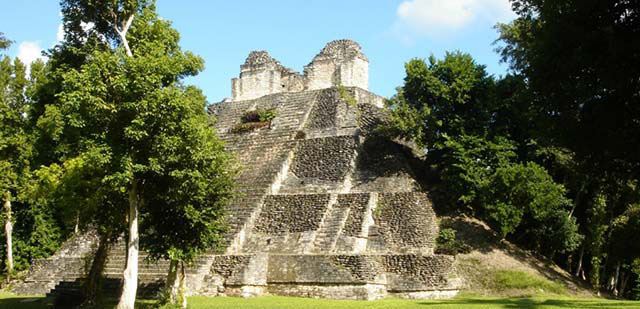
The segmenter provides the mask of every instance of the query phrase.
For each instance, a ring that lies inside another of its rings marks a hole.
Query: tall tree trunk
[[[179,305],[180,305],[182,309],[186,309],[187,307],[186,285],[185,265],[183,261],[181,261],[180,264],[180,284],[178,296]]]
[[[8,191],[5,195],[5,201],[4,205],[6,220],[5,224],[6,246],[6,252],[7,257],[6,262],[8,276],[9,280],[14,270],[13,262],[12,237],[12,219],[11,200],[11,196]]]
[[[171,259],[169,266],[169,269],[166,283],[165,288],[166,301],[170,304],[177,304],[177,299],[179,286],[178,275],[178,260]]]
[[[79,223],[80,217],[79,210],[76,214],[76,218],[74,228],[74,234],[77,234],[79,231]]]
[[[625,296],[625,292],[628,279],[630,277],[625,270],[624,272],[623,270],[621,277],[620,283],[619,294],[620,295],[623,297]]]
[[[107,261],[108,252],[111,244],[109,233],[104,235],[100,235],[98,247],[95,253],[89,273],[84,287],[85,305],[90,306],[96,304],[101,296],[101,289],[100,291],[102,274]]]
[[[139,194],[138,182],[134,178],[129,193],[129,237],[127,245],[127,254],[126,267],[123,274],[124,280],[122,292],[117,308],[120,309],[134,309],[137,290],[138,272],[139,239],[138,228],[138,223],[139,209],[141,201]]]
[[[616,265],[615,275],[614,279],[613,288],[613,294],[616,296],[618,296],[618,285],[620,273],[621,262],[618,261]]]
[[[187,308],[186,285],[186,278],[185,271],[184,262],[176,260],[171,260],[170,262],[169,271],[167,279],[166,288],[167,300],[170,304],[179,306],[182,308]]]
[[[584,244],[581,248],[579,255],[577,269],[576,267],[575,276],[577,277],[580,275],[582,268],[583,259],[584,255]]]

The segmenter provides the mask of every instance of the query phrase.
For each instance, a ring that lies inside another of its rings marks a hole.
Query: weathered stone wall
[[[269,267],[267,279],[268,284],[277,283],[320,284],[348,284],[374,282],[380,278],[376,278],[381,269],[377,264],[376,257],[360,255],[356,256],[338,255],[271,255],[269,258]]]
[[[340,99],[337,91],[325,90],[320,93],[310,115],[305,129],[309,130],[333,128],[337,126],[336,120],[338,103]]]
[[[447,288],[449,284],[449,277],[453,271],[453,256],[441,255],[417,255],[410,254],[406,255],[386,255],[382,256],[382,262],[385,272],[388,273],[387,280],[388,280],[387,287],[388,291],[412,291]]]
[[[320,227],[330,202],[330,194],[313,194],[289,195],[271,195],[267,196],[261,211],[255,223],[255,227],[248,235],[243,245],[243,252],[294,253],[302,254],[309,251]]]
[[[341,182],[350,170],[351,162],[355,155],[356,141],[353,136],[340,136],[305,140],[300,141],[296,149],[294,162],[291,170],[293,174],[302,179],[308,178],[328,181]]]
[[[413,252],[426,253],[433,253],[434,246],[438,231],[436,217],[429,200],[425,193],[417,192],[403,192],[399,193],[380,193],[378,205],[374,213],[375,225],[370,228],[369,235],[368,250],[379,252],[386,252],[409,253]]]
[[[329,202],[330,195],[326,194],[318,195],[271,195],[266,198],[262,211],[257,221],[255,231],[267,234],[276,235],[286,233],[293,233],[317,230],[320,225],[322,217]]]
[[[284,67],[277,61],[268,55],[267,51],[254,51],[250,53],[245,62],[241,67],[240,77],[232,79],[232,100],[235,101],[249,100],[272,94],[284,92],[294,92],[303,90],[303,77],[289,69]]]
[[[255,99],[267,95],[288,92],[296,92],[306,90],[314,90],[330,88],[336,86],[357,87],[368,90],[368,67],[369,63],[361,48],[356,42],[349,40],[337,40],[329,43],[314,58],[312,62],[305,66],[303,75],[283,66],[265,51],[251,51],[241,68],[240,77],[232,79],[232,101],[239,101]]]
[[[361,50],[361,47],[356,43],[350,40],[336,40],[327,44],[317,56],[313,59],[311,63],[304,68],[305,82],[305,89],[311,90],[328,88],[341,85],[349,87],[359,87],[363,89],[368,89],[368,60]]]
[[[267,268],[268,256],[264,254],[256,254],[252,255],[231,255],[215,256],[208,273],[203,280],[204,284],[198,289],[198,294],[209,296],[240,296],[245,297],[258,296],[264,294],[264,288],[267,284]]]
[[[267,292],[279,295],[338,298],[343,299],[379,299],[390,293],[397,296],[409,297],[417,291],[452,291],[448,293],[454,295],[458,291],[448,284],[451,277],[456,275],[452,266],[453,257],[438,255],[308,255],[271,254],[259,256],[232,256],[216,258],[211,269],[211,276],[206,278],[210,284],[207,295],[250,296],[257,291]],[[252,280],[253,276],[260,280]]]
[[[359,126],[362,130],[364,134],[368,134],[373,133],[373,131],[388,120],[388,115],[384,111],[384,110],[374,105],[374,103],[358,103],[359,115]],[[355,91],[355,93],[363,93],[360,91]],[[358,102],[362,102],[360,99]]]

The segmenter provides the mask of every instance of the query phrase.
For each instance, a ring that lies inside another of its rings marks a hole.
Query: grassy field
[[[537,297],[507,298],[479,297],[467,295],[447,300],[417,300],[387,299],[375,301],[351,301],[316,299],[271,296],[247,299],[227,297],[212,298],[202,297],[190,297],[190,308],[235,309],[239,308],[256,309],[324,309],[353,309],[357,308],[374,309],[422,308],[427,309],[450,308],[468,308],[472,309],[497,308],[533,308],[537,309],[558,308],[583,308],[587,309],[598,308],[640,308],[640,302],[606,300],[602,299],[582,299],[563,297]],[[42,297],[20,297],[0,292],[0,308],[23,309],[52,308]],[[156,308],[155,303],[147,301],[138,303],[138,308]],[[105,305],[104,308],[110,308],[114,305]]]

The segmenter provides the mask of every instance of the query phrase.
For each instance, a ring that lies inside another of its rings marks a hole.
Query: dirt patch
[[[567,292],[572,295],[590,297],[595,296],[585,284],[575,279],[568,273],[550,261],[541,260],[531,252],[521,249],[505,240],[501,240],[485,223],[476,219],[463,216],[459,217],[440,217],[440,228],[452,228],[456,231],[457,238],[472,248],[468,254],[460,254],[456,256],[456,268],[460,276],[464,281],[465,287],[469,292],[487,295],[524,296],[541,292],[539,291],[519,290],[495,291],[493,281],[496,272],[505,271],[519,271],[559,283],[566,287]]]

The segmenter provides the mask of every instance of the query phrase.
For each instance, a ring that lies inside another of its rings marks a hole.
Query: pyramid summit
[[[386,121],[383,98],[368,91],[368,60],[357,43],[350,40],[337,40],[327,44],[301,74],[285,67],[263,50],[251,52],[240,68],[240,76],[232,80],[232,99],[211,106],[209,110],[217,119],[215,127],[229,151],[234,154],[241,169],[238,179],[240,195],[227,206],[227,248],[224,254],[204,254],[189,268],[188,293],[203,295],[254,296],[268,294],[349,299],[376,299],[388,296],[419,298],[438,298],[456,295],[460,283],[453,268],[454,256],[434,254],[435,240],[438,234],[437,220],[428,195],[415,176],[415,157],[412,149],[375,133],[375,128]],[[34,264],[24,285],[15,290],[26,294],[43,293],[83,277],[82,261],[91,251],[95,237],[84,235],[69,241],[61,251],[52,257]],[[151,289],[164,281],[169,261],[147,263],[140,259],[140,280],[142,285]],[[117,282],[124,262],[124,245],[116,245],[110,254],[106,275]]]
[[[338,40],[328,43],[314,59],[304,69],[304,75],[283,66],[265,51],[253,51],[249,54],[241,68],[240,77],[232,79],[232,101],[238,101],[254,99],[270,94],[322,89],[336,86],[357,87],[368,90],[368,60],[357,43],[351,40]]]

